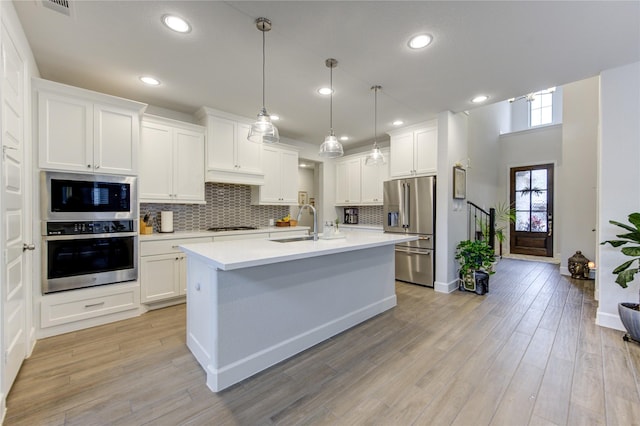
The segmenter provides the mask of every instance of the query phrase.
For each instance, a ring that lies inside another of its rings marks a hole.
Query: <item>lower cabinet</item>
[[[140,246],[140,275],[141,303],[152,303],[177,298],[186,294],[186,256],[180,251],[179,246],[185,244],[212,242],[213,237],[199,237],[195,238],[188,238],[152,241],[141,241]]]

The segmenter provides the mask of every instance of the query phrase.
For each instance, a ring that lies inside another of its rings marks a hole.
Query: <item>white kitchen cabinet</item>
[[[138,174],[138,157],[140,126],[140,116],[147,105],[136,102],[94,92],[41,79],[33,79],[33,87],[37,94],[38,111],[37,128],[39,167],[43,169],[50,169],[81,172],[93,172],[109,174],[134,175]]]
[[[358,205],[361,201],[361,155],[354,157],[347,157],[336,162],[336,205]]]
[[[382,205],[383,201],[383,182],[389,179],[389,151],[383,149],[382,152],[386,161],[384,164],[374,165],[365,165],[366,155],[361,158],[361,200],[360,205]]]
[[[297,195],[299,178],[298,171],[298,151],[287,149],[281,146],[277,147],[269,145],[263,145],[262,149],[262,153],[264,176],[264,184],[258,187],[256,186],[252,187],[252,204],[269,205],[289,205],[298,204]]]
[[[144,116],[141,127],[140,170],[139,185],[140,201],[152,203],[204,203],[204,189],[205,175],[203,158],[205,150],[204,145],[205,129],[199,126],[153,116]]]
[[[214,237],[197,237],[189,238],[154,240],[140,241],[140,280],[141,302],[146,304],[164,301],[186,295],[186,257],[178,247],[184,244],[190,244],[212,242]]]
[[[434,174],[437,172],[437,123],[432,121],[421,125],[389,132],[390,138],[390,150],[389,173],[391,178],[396,178]]]
[[[207,140],[206,145],[206,181],[213,182],[233,183],[253,185],[260,185],[264,183],[264,173],[262,167],[262,144],[250,141],[246,138],[251,127],[248,120],[203,106],[196,114],[202,125],[206,127]]]

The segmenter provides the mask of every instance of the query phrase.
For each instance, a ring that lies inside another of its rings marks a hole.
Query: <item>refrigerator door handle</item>
[[[410,228],[409,215],[409,193],[410,187],[408,183],[403,183],[402,199],[403,207],[402,220],[402,224],[403,228]]]

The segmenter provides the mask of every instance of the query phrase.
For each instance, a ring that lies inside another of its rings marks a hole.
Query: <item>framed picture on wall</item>
[[[466,199],[466,170],[458,166],[454,166],[453,171],[453,199]]]
[[[298,191],[298,205],[301,205],[308,204],[308,193],[305,191]]]

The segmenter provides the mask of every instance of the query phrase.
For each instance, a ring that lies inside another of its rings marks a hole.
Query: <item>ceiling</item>
[[[329,130],[329,98],[318,95],[316,89],[329,83],[329,71],[324,61],[331,56],[339,61],[333,72],[333,123],[336,134],[351,137],[344,145],[346,149],[369,143],[374,137],[374,96],[370,88],[374,83],[383,86],[378,95],[378,140],[387,139],[383,133],[393,129],[392,120],[403,119],[406,125],[434,118],[441,111],[461,112],[475,107],[469,100],[479,94],[488,94],[490,103],[597,75],[600,71],[640,60],[640,1],[533,2],[335,1],[70,1],[71,17],[43,7],[41,0],[25,0],[13,1],[43,78],[139,101],[159,107],[190,114],[203,105],[246,117],[255,117],[261,105],[261,60],[262,36],[253,23],[258,16],[270,18],[274,28],[266,34],[266,106],[269,113],[281,116],[278,126],[281,136],[320,145]],[[194,29],[185,35],[172,32],[161,24],[161,17],[171,12],[188,20]],[[415,52],[406,46],[410,36],[423,32],[433,35],[433,44]],[[138,79],[140,75],[153,75],[163,83],[155,88],[142,85]]]

